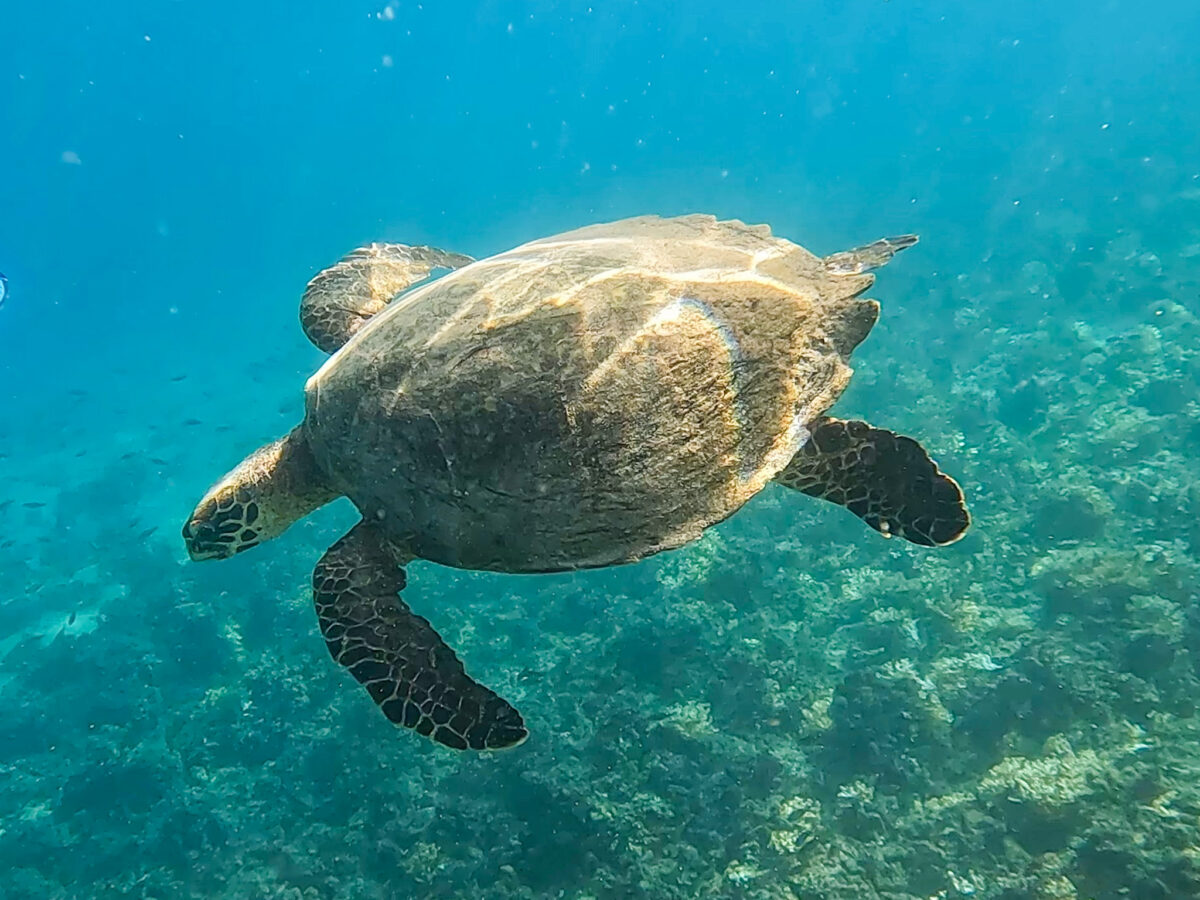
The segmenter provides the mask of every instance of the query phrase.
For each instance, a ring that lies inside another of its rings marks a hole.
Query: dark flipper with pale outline
[[[377,529],[362,521],[327,551],[313,572],[314,601],[330,654],[362,683],[389,720],[456,749],[502,749],[520,744],[528,735],[520,714],[507,702],[466,675],[460,661],[425,619],[413,613],[399,597],[406,578]]]
[[[888,538],[896,534],[911,542],[927,546],[942,546],[960,539],[971,522],[960,487],[952,478],[941,472],[917,441],[861,422],[822,418],[811,424],[812,436],[775,480],[786,486],[846,507]]]
[[[881,239],[857,248],[832,254],[823,260],[826,270],[832,275],[857,275],[880,267],[888,263],[897,253],[918,243],[918,236],[910,234]]]
[[[412,285],[428,277],[435,268],[459,269],[473,261],[471,257],[430,247],[382,243],[373,243],[353,251],[337,263],[321,271],[309,282],[301,303],[300,317],[303,331],[319,349],[332,353],[341,347],[369,318],[382,310],[399,294]]]

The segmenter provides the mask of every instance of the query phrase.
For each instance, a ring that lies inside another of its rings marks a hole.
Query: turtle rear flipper
[[[319,349],[331,353],[337,350],[372,316],[381,311],[404,290],[428,277],[435,268],[459,269],[473,261],[471,257],[430,247],[383,243],[373,243],[353,251],[335,264],[321,271],[309,282],[301,302],[300,316],[303,331]]]
[[[378,529],[362,521],[324,553],[313,573],[314,598],[322,633],[332,656],[361,682],[389,720],[456,749],[503,749],[522,743],[528,734],[520,714],[502,698],[466,675],[461,662],[425,619],[413,613],[398,596],[407,579]]]
[[[775,480],[788,487],[845,506],[886,537],[898,535],[911,542],[927,546],[941,546],[960,540],[971,522],[961,489],[951,477],[942,473],[917,441],[858,421],[847,421],[825,417],[811,424],[812,436]]]

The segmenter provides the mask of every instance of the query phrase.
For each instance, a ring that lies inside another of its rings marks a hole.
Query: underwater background
[[[0,270],[8,277],[0,337],[0,898],[399,898],[1186,898],[1200,895],[1200,7],[1194,0],[974,3],[861,0],[714,2],[121,2],[0,5]],[[698,211],[764,223],[822,255],[909,230],[924,240],[879,275],[882,320],[855,355],[856,376],[835,411],[916,434],[966,491],[975,523],[964,541],[939,551],[883,540],[846,511],[773,486],[696,544],[628,567],[539,577],[467,573],[416,562],[406,599],[455,647],[471,672],[523,711],[532,737],[508,754],[458,754],[391,726],[322,646],[307,586],[314,561],[357,517],[343,499],[263,547],[218,565],[189,563],[178,530],[205,488],[246,454],[300,420],[304,380],[323,360],[297,326],[298,299],[310,275],[368,240],[427,243],[480,257],[546,234],[628,215]]]

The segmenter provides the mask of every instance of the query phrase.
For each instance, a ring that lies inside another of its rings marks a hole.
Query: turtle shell
[[[692,215],[674,219],[646,217],[590,227],[530,243],[480,261],[403,295],[369,321],[306,384],[306,431],[316,459],[334,485],[416,556],[456,567],[513,572],[557,571],[625,562],[682,545],[739,508],[785,466],[809,435],[806,426],[833,405],[851,375],[846,359],[877,318],[876,302],[853,299],[872,283],[871,275],[837,274],[818,257],[762,227]]]

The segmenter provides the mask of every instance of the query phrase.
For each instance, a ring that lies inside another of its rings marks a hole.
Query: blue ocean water
[[[741,4],[638,2],[80,3],[0,8],[0,266],[9,287],[0,314],[0,898],[325,897],[1183,898],[1199,896],[1200,479],[1200,7],[1184,0],[983,4],[871,0]],[[975,521],[964,541],[937,551],[885,541],[844,510],[772,486],[695,545],[626,567],[540,577],[469,573],[414,563],[406,595],[480,678],[522,709],[532,737],[508,754],[459,755],[392,726],[322,647],[307,587],[313,563],[358,517],[345,500],[321,510],[271,543],[223,563],[190,563],[178,530],[205,488],[247,454],[301,419],[303,382],[323,361],[298,328],[297,308],[306,280],[347,251],[373,239],[435,245],[479,257],[590,222],[692,211],[762,223],[822,255],[906,231],[923,241],[878,274],[882,320],[855,355],[856,377],[834,411],[914,434],[964,487]]]

